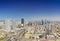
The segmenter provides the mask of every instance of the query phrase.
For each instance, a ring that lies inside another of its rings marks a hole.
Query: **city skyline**
[[[58,0],[48,0],[50,1],[46,0],[28,0],[30,1],[26,0],[25,1],[23,0],[24,1],[20,0],[2,0],[4,1],[0,0],[0,19],[5,19],[9,18],[14,19],[27,18],[27,19],[32,18],[39,17],[40,18],[44,18],[51,19],[60,20],[60,15],[59,17],[60,13],[60,1]]]

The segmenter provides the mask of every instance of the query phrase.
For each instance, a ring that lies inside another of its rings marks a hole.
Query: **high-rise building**
[[[47,24],[47,20],[45,18],[45,24]]]
[[[32,26],[32,22],[30,22],[29,21],[28,26]]]
[[[11,27],[12,23],[10,19],[6,19],[8,20],[5,20],[5,26],[7,32],[8,30],[8,33],[11,29]]]
[[[22,18],[21,21],[21,27],[24,27],[24,18]]]
[[[42,20],[42,26],[44,23],[43,18]]]
[[[4,20],[0,20],[0,29],[4,28]]]

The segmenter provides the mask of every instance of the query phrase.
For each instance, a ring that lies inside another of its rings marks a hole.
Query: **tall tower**
[[[47,20],[45,18],[45,24],[47,24]]]
[[[24,27],[24,18],[22,18],[21,21],[21,27]]]
[[[42,22],[42,26],[44,23],[43,18],[41,22]]]

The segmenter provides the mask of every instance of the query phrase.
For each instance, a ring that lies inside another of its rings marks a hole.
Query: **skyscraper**
[[[43,19],[41,21],[43,26],[44,22]]]
[[[24,18],[22,18],[21,21],[21,27],[24,27]]]

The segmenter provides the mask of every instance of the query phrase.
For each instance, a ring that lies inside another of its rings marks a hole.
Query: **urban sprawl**
[[[20,19],[22,20],[16,20],[14,21],[10,19],[2,20],[0,20],[0,41],[60,41],[60,21],[52,21],[44,19],[36,20],[30,20],[32,19],[27,20],[23,18]]]

